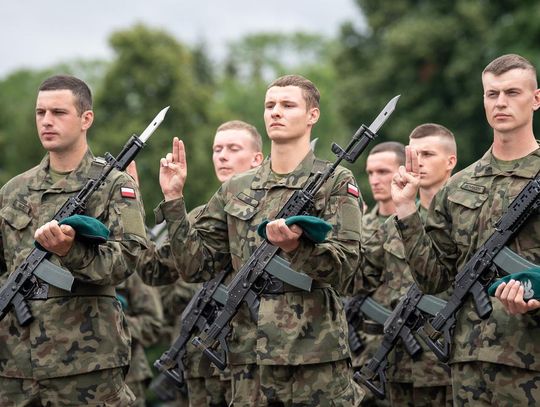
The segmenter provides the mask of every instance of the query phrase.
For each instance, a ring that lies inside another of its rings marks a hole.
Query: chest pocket
[[[15,204],[4,207],[0,212],[0,217],[11,227],[16,230],[22,230],[26,228],[31,222],[32,218],[30,215],[30,208],[25,206],[25,205],[16,201]]]
[[[247,259],[256,246],[260,244],[261,240],[256,231],[258,226],[263,220],[260,212],[262,204],[254,199],[249,200],[247,196],[241,195],[240,197],[236,196],[225,205],[224,210],[228,216],[227,222],[228,224],[229,248],[232,256],[241,259]]]
[[[492,220],[491,216],[482,216],[482,208],[488,197],[488,193],[477,193],[461,189],[449,192],[448,200],[455,205],[451,210],[453,227],[451,232],[454,240],[459,246],[464,246],[468,249],[471,245],[473,237],[483,242],[481,234],[485,234],[485,231],[492,230]]]

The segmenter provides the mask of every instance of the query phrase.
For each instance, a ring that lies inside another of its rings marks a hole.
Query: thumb
[[[60,225],[61,232],[70,237],[74,237],[76,233],[74,229],[71,226],[67,225]]]
[[[290,226],[289,225],[289,229],[294,233],[297,235],[301,235],[303,232],[302,228],[299,226],[295,224],[294,224]]]

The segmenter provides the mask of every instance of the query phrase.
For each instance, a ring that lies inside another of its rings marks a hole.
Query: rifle
[[[224,307],[211,325],[203,330],[200,336],[195,337],[192,342],[196,346],[208,357],[210,361],[220,369],[224,370],[227,364],[226,355],[227,349],[226,340],[231,330],[230,323],[244,301],[249,301],[249,297],[259,297],[266,288],[276,286],[280,282],[274,280],[265,269],[268,264],[280,249],[265,240],[253,253],[247,261],[241,268],[228,286],[228,298]],[[371,141],[376,137],[376,133],[393,111],[400,96],[396,96],[389,102],[369,127],[362,125],[357,131],[345,150],[335,143],[332,144],[332,152],[339,158],[323,172],[317,172],[312,179],[300,190],[294,192],[277,215],[276,218],[287,218],[291,216],[309,213],[316,193],[333,174],[342,159],[344,159],[353,164],[359,156]],[[221,352],[217,349],[221,345]]]
[[[41,248],[36,247],[31,252],[9,277],[0,290],[0,321],[5,317],[11,308],[13,308],[18,321],[21,326],[27,326],[33,319],[27,299],[36,291],[40,289],[38,278],[54,286],[67,291],[71,291],[74,279],[71,273],[49,261],[51,253]],[[89,179],[78,194],[69,198],[56,213],[52,220],[60,221],[72,215],[83,213],[92,194],[99,189],[113,169],[124,170],[142,148],[147,140],[163,120],[169,106],[160,111],[140,136],[133,135],[125,145],[119,155],[115,158],[109,153],[105,153],[105,159],[96,158],[103,167],[99,177]]]
[[[168,350],[164,352],[160,358],[154,362],[154,366],[160,373],[156,380],[160,379],[154,386],[158,397],[168,397],[169,393],[159,389],[167,385],[174,385],[180,392],[185,386],[184,373],[185,369],[184,358],[188,341],[195,335],[202,332],[204,328],[211,324],[220,310],[228,299],[227,287],[223,285],[223,281],[232,269],[230,262],[226,268],[219,273],[212,279],[204,283],[202,287],[197,291],[184,310],[180,318],[181,323],[179,335]],[[307,276],[291,269],[288,262],[276,255],[268,265],[266,271],[273,276],[285,278],[288,283],[308,291],[312,280]],[[252,296],[248,301],[250,305],[250,315],[253,320],[257,322],[258,302],[256,297]]]
[[[456,314],[464,304],[468,296],[472,295],[476,311],[480,318],[485,319],[489,317],[492,311],[492,306],[487,292],[487,288],[498,274],[498,270],[505,264],[504,257],[508,257],[509,249],[505,250],[507,244],[531,215],[540,207],[540,172],[524,188],[512,202],[504,213],[494,226],[494,232],[478,249],[473,256],[456,276],[454,286],[454,290],[445,307],[419,329],[419,333],[430,348],[441,361],[445,362],[449,359],[451,339],[456,321]]]

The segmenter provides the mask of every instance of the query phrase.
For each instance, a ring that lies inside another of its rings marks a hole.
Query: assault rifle
[[[431,319],[424,324],[419,331],[429,347],[441,361],[446,362],[449,358],[451,340],[456,320],[456,314],[465,302],[468,296],[472,295],[477,314],[480,318],[485,319],[489,317],[492,311],[492,306],[487,292],[487,288],[498,274],[498,270],[505,264],[504,260],[511,252],[505,247],[526,221],[540,206],[540,173],[530,181],[513,201],[495,225],[493,233],[466,264],[456,276],[454,284],[454,290],[446,306]]]
[[[223,281],[232,269],[230,264],[212,279],[207,282],[197,291],[184,310],[181,316],[181,322],[180,333],[170,348],[154,363],[154,367],[161,373],[153,382],[152,389],[165,402],[170,395],[170,391],[166,391],[167,386],[174,386],[181,392],[185,387],[184,373],[185,369],[184,358],[186,354],[186,347],[190,339],[201,332],[214,321],[216,316],[226,302],[228,296],[227,287],[223,285]],[[307,291],[311,285],[311,278],[304,274],[291,269],[288,262],[279,256],[275,256],[267,265],[266,272],[275,277],[283,279],[289,284]],[[258,304],[258,298],[251,294],[247,300],[252,320],[257,322]]]
[[[54,286],[70,292],[75,278],[70,273],[49,261],[51,253],[41,248],[34,248],[26,258],[8,278],[6,282],[0,290],[0,321],[4,318],[12,307],[21,326],[28,325],[33,319],[27,299],[37,290],[42,289],[42,284],[39,283],[38,278]],[[140,136],[133,135],[116,158],[108,153],[105,154],[105,160],[97,158],[103,167],[98,177],[89,179],[78,194],[69,198],[57,212],[52,220],[61,221],[72,215],[83,213],[92,194],[99,189],[113,169],[124,170],[142,148],[147,140],[163,120],[169,107],[161,110]]]
[[[350,350],[353,355],[358,355],[364,350],[364,345],[358,331],[361,327],[363,320],[360,308],[361,304],[365,298],[362,294],[354,297],[348,298],[343,300],[345,314],[348,325],[348,341]]]
[[[266,290],[279,286],[280,282],[273,279],[265,269],[267,265],[280,249],[265,240],[252,254],[227,287],[228,293],[228,298],[224,307],[209,327],[205,328],[201,334],[193,339],[193,344],[203,351],[210,361],[220,369],[224,370],[227,364],[227,347],[226,340],[231,330],[230,323],[244,301],[254,294],[257,298]],[[359,156],[371,141],[376,137],[376,133],[393,111],[400,96],[395,96],[385,107],[369,127],[362,125],[357,131],[345,150],[333,142],[332,149],[333,153],[339,158],[323,172],[319,172],[300,190],[295,191],[276,216],[276,218],[286,218],[297,215],[308,214],[312,206],[315,195],[332,175],[343,158],[353,164]]]

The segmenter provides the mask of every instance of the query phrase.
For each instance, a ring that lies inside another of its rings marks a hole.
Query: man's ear
[[[308,114],[308,124],[312,126],[317,123],[318,120],[320,116],[320,112],[319,108],[310,108]]]
[[[256,153],[255,153],[252,159],[251,168],[254,168],[258,166],[263,162],[264,158],[262,152],[258,152]]]
[[[92,110],[87,110],[81,114],[81,126],[82,130],[88,130],[91,126],[93,122],[94,118],[94,114]]]

